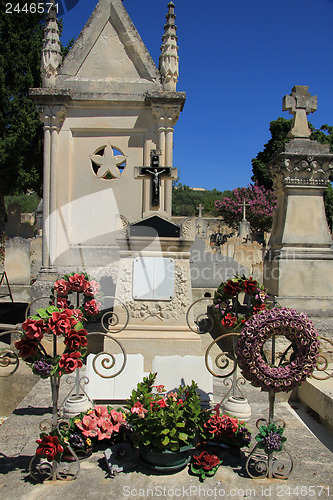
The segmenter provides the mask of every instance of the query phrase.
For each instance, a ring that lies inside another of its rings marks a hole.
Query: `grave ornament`
[[[159,167],[159,157],[161,153],[155,150],[151,150],[151,163],[150,168],[145,167],[141,168],[141,174],[146,175],[151,175],[151,205],[155,207],[160,206],[160,179],[162,174],[170,176],[170,168],[166,167]]]
[[[308,125],[307,115],[317,110],[317,96],[312,96],[308,91],[309,86],[303,86],[297,85],[294,86],[290,95],[283,96],[283,111],[289,111],[289,113],[293,115],[292,129],[289,133],[289,137],[296,138],[309,138],[311,134],[311,131]]]

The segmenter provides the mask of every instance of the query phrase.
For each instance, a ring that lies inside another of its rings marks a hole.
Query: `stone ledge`
[[[318,380],[311,378],[305,381],[298,389],[298,397],[302,403],[306,405],[317,413],[320,417],[323,423],[329,430],[333,431],[333,379],[331,378],[327,380]],[[333,364],[330,369],[333,370]]]

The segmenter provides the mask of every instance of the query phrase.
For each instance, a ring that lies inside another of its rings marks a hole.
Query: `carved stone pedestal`
[[[284,149],[270,162],[269,166],[277,197],[277,206],[273,224],[269,250],[264,262],[264,283],[269,292],[277,296],[277,301],[281,306],[292,307],[308,313],[331,312],[333,304],[333,261],[332,238],[326,221],[323,196],[329,182],[329,176],[333,168],[333,155],[329,153],[329,146],[303,138],[295,138],[285,144]]]
[[[120,257],[116,293],[116,297],[127,307],[129,314],[129,321],[125,330],[114,335],[124,347],[127,354],[141,353],[144,357],[145,370],[151,370],[151,362],[156,355],[203,355],[200,336],[192,332],[186,324],[186,314],[192,302],[192,297],[190,275],[190,247],[194,239],[194,223],[189,219],[184,222],[181,228],[161,218],[161,234],[154,230],[156,236],[143,236],[149,227],[149,218],[146,225],[132,225],[127,227],[127,237],[130,233],[138,235],[119,239]],[[178,229],[180,237],[164,236],[168,232],[172,233]],[[122,311],[117,307],[116,312],[122,322]],[[108,338],[105,342],[105,350],[107,350]]]

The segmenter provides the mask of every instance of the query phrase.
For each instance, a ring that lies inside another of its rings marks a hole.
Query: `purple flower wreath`
[[[257,387],[261,387],[262,391],[287,392],[301,384],[307,377],[311,375],[315,367],[319,353],[319,343],[318,334],[314,327],[305,314],[299,313],[294,309],[289,309],[284,307],[263,311],[247,321],[240,335],[237,347],[238,362],[244,377]],[[292,343],[293,352],[288,363],[283,356],[279,366],[269,365],[264,358],[262,345],[274,335],[283,335]]]

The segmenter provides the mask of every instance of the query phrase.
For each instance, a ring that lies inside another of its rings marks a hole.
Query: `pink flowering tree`
[[[274,191],[266,189],[256,183],[247,187],[237,188],[232,191],[232,196],[215,201],[215,206],[218,212],[223,218],[226,223],[231,227],[237,228],[243,217],[243,200],[245,200],[246,206],[246,218],[254,230],[261,231],[270,231],[272,224],[272,214],[276,204],[276,196]]]

